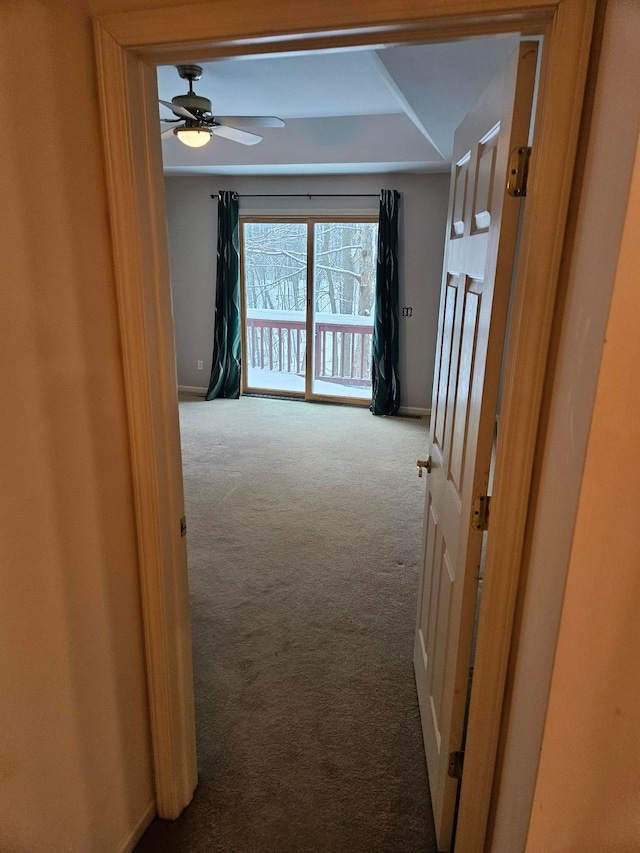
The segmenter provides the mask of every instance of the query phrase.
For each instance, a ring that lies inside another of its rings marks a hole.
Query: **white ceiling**
[[[202,149],[189,149],[172,136],[162,141],[165,173],[172,174],[316,174],[448,171],[454,130],[518,42],[516,34],[452,42],[266,57],[238,58],[202,63],[204,73],[193,89],[212,101],[214,115],[277,115],[285,121],[285,128],[259,129],[264,141],[249,147],[216,136]],[[158,97],[168,101],[188,88],[173,66],[158,67]],[[173,117],[168,109],[160,106],[160,117]]]

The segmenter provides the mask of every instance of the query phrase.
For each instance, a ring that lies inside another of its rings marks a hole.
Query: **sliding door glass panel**
[[[245,333],[246,389],[305,394],[306,369],[307,237],[307,224],[299,222],[244,222],[243,227]]]
[[[317,396],[371,400],[371,354],[377,249],[377,222],[316,222],[314,226],[314,253],[313,353],[312,394]]]

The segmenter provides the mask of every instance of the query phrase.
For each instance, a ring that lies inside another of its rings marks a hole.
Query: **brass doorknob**
[[[425,460],[418,460],[416,464],[418,468],[418,476],[421,477],[423,476],[423,468],[426,469],[427,473],[431,473],[431,458],[430,456]]]

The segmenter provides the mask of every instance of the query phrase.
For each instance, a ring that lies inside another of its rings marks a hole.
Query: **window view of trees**
[[[371,316],[375,293],[375,279],[377,248],[377,223],[371,222],[360,223],[350,222],[328,223],[323,222],[315,224],[315,300],[316,312],[364,316]]]
[[[321,222],[315,224],[315,310],[323,313],[371,316],[375,292],[375,274],[377,243],[377,222]],[[245,290],[247,308],[287,311],[304,311],[306,302],[307,252],[306,223],[290,222],[245,223],[244,232]]]
[[[245,223],[243,248],[245,269],[245,295],[247,308],[283,311],[304,311],[306,304],[307,252],[307,224],[294,222],[274,223]]]

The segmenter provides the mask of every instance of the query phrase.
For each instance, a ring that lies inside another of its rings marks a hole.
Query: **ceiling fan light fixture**
[[[212,135],[211,130],[207,128],[191,127],[184,127],[180,128],[175,128],[174,133],[181,142],[189,147],[195,148],[199,148],[207,144],[210,140]]]

